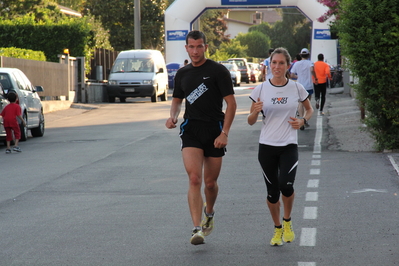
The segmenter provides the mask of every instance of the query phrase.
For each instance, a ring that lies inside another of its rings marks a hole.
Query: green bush
[[[379,150],[399,149],[399,70],[398,66],[399,52],[399,8],[398,1],[386,0],[342,0],[340,18],[336,23],[341,44],[342,54],[348,58],[348,66],[355,76],[359,77],[360,82],[355,88],[358,94],[358,98],[365,106],[367,113],[365,122],[376,141]]]
[[[56,22],[49,21],[43,22],[36,22],[32,16],[19,17],[12,20],[0,20],[0,47],[14,47],[34,50],[37,51],[43,51],[48,61],[54,62],[58,62],[58,55],[63,53],[64,48],[68,48],[71,56],[84,56],[89,60],[91,51],[96,45],[96,37],[92,28],[93,23],[88,23],[90,19],[66,19]]]
[[[0,48],[0,56],[10,57],[15,58],[25,59],[41,61],[46,61],[46,57],[43,51],[35,51],[27,49],[16,48],[14,47],[10,47],[8,48]]]

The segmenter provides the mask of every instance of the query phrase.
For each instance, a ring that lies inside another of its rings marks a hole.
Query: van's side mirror
[[[164,73],[164,69],[162,68],[161,67],[158,71],[158,73]]]

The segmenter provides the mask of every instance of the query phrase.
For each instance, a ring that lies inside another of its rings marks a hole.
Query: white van
[[[157,102],[159,96],[162,101],[166,101],[168,93],[168,76],[165,61],[160,51],[154,50],[130,50],[120,52],[115,61],[110,72],[108,80],[107,90],[109,102],[115,102],[115,98],[118,97],[121,102],[126,102],[126,97],[151,97],[151,102]]]

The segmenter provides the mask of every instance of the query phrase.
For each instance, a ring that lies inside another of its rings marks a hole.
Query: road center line
[[[300,246],[315,246],[316,242],[316,237],[317,229],[315,228],[302,228],[300,240]]]
[[[319,179],[309,179],[308,182],[307,187],[310,188],[318,188],[319,186]]]
[[[317,219],[317,214],[318,208],[316,207],[306,207],[305,206],[304,211],[303,219]]]
[[[309,201],[318,201],[318,192],[307,192],[306,195],[306,199],[304,200]]]
[[[316,263],[314,262],[298,262],[298,266],[316,266]]]

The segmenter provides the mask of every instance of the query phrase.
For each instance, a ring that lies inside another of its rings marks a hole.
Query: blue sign
[[[170,89],[173,89],[174,87],[174,78],[177,71],[180,68],[180,64],[178,63],[170,63],[166,65],[168,74],[168,84]]]
[[[264,5],[281,5],[281,0],[221,0],[221,4],[224,5]]]
[[[329,40],[331,39],[331,34],[330,29],[315,29],[314,32],[314,39],[318,39]]]
[[[176,30],[172,31],[167,31],[167,41],[185,41],[186,37],[187,33],[188,35],[188,30]]]

